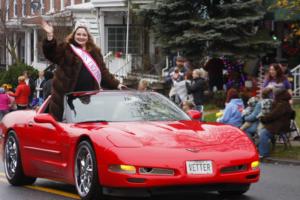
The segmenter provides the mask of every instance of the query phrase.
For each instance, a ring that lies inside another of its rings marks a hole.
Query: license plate
[[[212,161],[186,161],[187,173],[188,174],[213,174],[213,172]]]

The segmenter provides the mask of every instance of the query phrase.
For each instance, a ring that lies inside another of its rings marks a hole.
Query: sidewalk
[[[265,159],[261,161],[267,163],[279,164],[292,165],[300,166],[300,160],[287,158],[281,158],[272,156],[272,157],[265,158]],[[300,147],[300,141],[290,141],[292,148],[293,148],[297,147],[296,148]],[[288,150],[289,149],[285,150],[288,151]]]
[[[281,164],[285,165],[289,165],[300,166],[300,160],[285,159],[283,158],[267,157],[269,158],[266,158],[260,161],[263,163]]]

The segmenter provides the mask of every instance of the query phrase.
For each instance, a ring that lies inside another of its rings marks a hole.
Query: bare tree
[[[64,40],[65,37],[69,34],[70,34],[73,28],[73,18],[71,14],[67,15],[62,15],[64,14],[55,16],[54,15],[55,35],[59,42],[60,41]]]
[[[9,29],[7,26],[6,13],[7,15],[8,10],[2,9],[0,9],[0,34],[2,31],[2,35],[4,35],[3,41],[2,41],[0,45],[3,45],[4,47],[9,53],[14,61],[18,64],[21,62],[18,56],[17,51],[17,45],[18,41],[14,41],[13,36],[13,30]]]
[[[72,31],[73,23],[73,18],[71,14],[72,13],[66,14],[68,15],[60,13],[50,16],[39,16],[41,17],[45,20],[51,23],[54,27],[54,33],[55,37],[59,43],[60,42],[63,41],[68,34]],[[44,56],[42,53],[42,42],[45,37],[46,39],[46,33],[45,35],[44,31],[40,31],[40,33],[38,36],[38,45],[37,43],[38,50],[39,54],[40,52],[39,58],[43,58]]]

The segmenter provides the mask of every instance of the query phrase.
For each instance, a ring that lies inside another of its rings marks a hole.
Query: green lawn
[[[221,109],[216,106],[217,105],[211,104],[204,104],[205,111],[206,110],[210,111],[213,110],[218,110]]]
[[[204,114],[204,121],[209,122],[215,122],[216,120],[216,112],[219,112],[217,111],[212,111],[211,113],[205,114],[205,111]]]
[[[285,149],[284,150],[284,146],[281,144],[276,144],[275,150],[271,153],[271,156],[274,157],[278,158],[293,159],[300,160],[300,146],[292,146],[291,148]]]
[[[298,105],[294,105],[293,107],[296,112],[296,122],[299,128],[300,126],[300,104],[296,104]]]
[[[213,104],[205,104],[204,107],[204,120],[207,122],[215,122],[216,120],[216,113],[219,112],[220,108],[219,108]]]
[[[216,107],[210,104],[209,105],[205,105],[204,108],[205,108],[204,111],[204,120],[208,122],[215,122],[216,120],[216,116],[215,114],[221,110]],[[298,105],[294,105],[293,108],[296,112],[296,122],[299,128],[300,126],[300,104],[296,104]]]

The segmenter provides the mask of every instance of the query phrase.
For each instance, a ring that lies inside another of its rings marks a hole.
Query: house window
[[[31,11],[32,16],[33,15],[38,13],[39,11],[40,13],[41,5],[41,0],[31,0],[31,5],[30,3]]]
[[[119,26],[115,27],[107,27],[107,32],[108,36],[107,43],[107,47],[108,51],[117,52],[121,52],[125,54],[126,52],[126,26]],[[140,54],[140,50],[141,50],[140,46],[141,42],[140,31],[138,31],[138,28],[134,27],[130,27],[128,53],[133,54]]]
[[[18,35],[19,38],[17,43],[18,47],[18,55],[19,59],[23,62],[25,61],[25,44],[24,37],[23,37],[20,35]]]
[[[44,38],[44,31],[40,29],[38,29],[37,32],[37,54],[38,52],[37,58],[38,62],[45,62],[47,61],[43,53],[42,42]]]
[[[65,4],[64,0],[61,0],[61,5],[60,6],[61,10],[64,10],[65,6]]]
[[[44,14],[45,14],[45,5],[44,1],[46,0],[40,0],[41,6],[41,12],[39,13]]]
[[[18,7],[17,0],[14,0],[14,17],[17,17],[18,15]]]
[[[9,5],[10,1],[8,0],[6,0],[6,19],[10,18],[9,17],[9,9],[10,11],[9,7],[10,9]]]
[[[54,11],[54,0],[50,0],[50,12]]]
[[[26,0],[22,0],[22,15],[23,17],[26,16]]]

